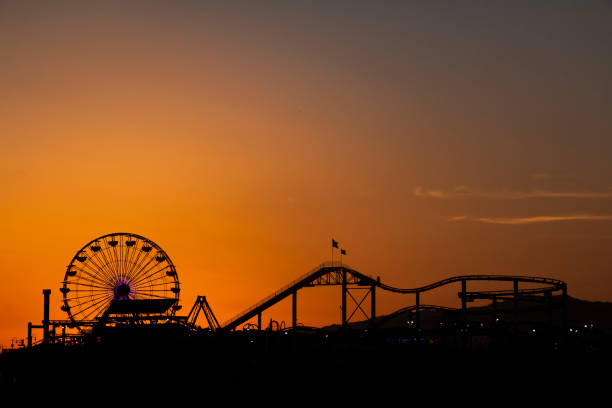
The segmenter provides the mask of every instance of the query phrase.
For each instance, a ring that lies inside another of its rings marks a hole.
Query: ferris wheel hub
[[[131,290],[131,288],[129,284],[124,282],[119,282],[115,287],[114,291],[115,295],[115,300],[127,300],[131,297],[129,297]]]

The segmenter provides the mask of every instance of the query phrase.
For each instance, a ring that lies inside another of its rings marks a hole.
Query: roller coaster
[[[517,317],[521,300],[531,303],[545,303],[545,309],[552,313],[552,309],[561,308],[563,316],[566,316],[567,284],[560,280],[542,277],[495,275],[465,275],[455,276],[416,288],[399,288],[382,283],[380,277],[374,278],[339,262],[324,262],[295,280],[222,324],[222,330],[232,330],[257,316],[257,328],[261,330],[261,313],[288,297],[292,297],[292,328],[297,327],[297,294],[300,289],[318,286],[341,286],[341,326],[345,328],[357,311],[361,311],[371,322],[371,327],[376,327],[376,288],[397,294],[414,294],[414,305],[409,308],[417,315],[414,326],[418,331],[421,327],[420,320],[420,311],[433,307],[420,304],[421,294],[454,283],[461,283],[461,291],[457,294],[461,300],[461,308],[451,310],[460,310],[466,319],[468,312],[467,304],[477,299],[486,299],[492,301],[492,311],[496,310],[499,301],[513,301],[515,317]],[[514,289],[508,290],[467,291],[468,283],[470,281],[512,282]],[[369,296],[370,310],[369,315],[361,305]],[[364,296],[356,297],[351,293],[356,290],[367,290]],[[354,307],[349,315],[348,299],[353,301]],[[557,292],[561,301],[553,301],[553,296]],[[520,287],[520,284],[538,285],[536,287]],[[566,324],[565,317],[562,324]]]
[[[553,326],[553,311],[562,318],[555,325],[565,330],[567,323],[567,284],[561,280],[543,277],[496,275],[465,275],[455,276],[415,288],[399,288],[383,283],[380,278],[367,275],[341,262],[324,262],[223,323],[219,324],[205,296],[199,296],[187,316],[177,316],[180,288],[177,271],[167,254],[154,242],[142,236],[129,233],[112,233],[92,240],[76,253],[67,267],[60,291],[63,295],[62,310],[68,314],[68,320],[49,320],[49,289],[44,290],[44,317],[41,325],[28,324],[27,346],[32,347],[32,328],[43,328],[43,343],[78,342],[103,328],[158,327],[179,327],[188,332],[234,332],[241,328],[262,331],[262,313],[288,297],[292,298],[292,319],[289,325],[275,323],[278,330],[298,330],[297,298],[299,290],[321,286],[341,286],[341,304],[340,328],[348,329],[357,314],[365,316],[368,328],[376,329],[382,324],[376,313],[377,290],[413,296],[414,303],[397,312],[409,312],[414,318],[410,320],[410,328],[418,333],[422,331],[421,312],[436,310],[451,311],[455,317],[454,327],[460,332],[469,327],[468,316],[475,311],[467,305],[476,300],[490,301],[488,311],[494,321],[500,312],[498,306],[503,305],[503,313],[512,315],[510,322],[515,333],[520,330],[519,314],[525,310],[524,305],[548,312],[548,325]],[[452,284],[460,284],[459,296],[461,308],[446,308],[421,303],[421,294]],[[469,282],[512,283],[512,289],[494,290],[468,290]],[[196,323],[201,314],[205,319],[208,327],[202,328]],[[57,335],[56,329],[62,327],[61,337]],[[76,332],[67,334],[66,328]]]

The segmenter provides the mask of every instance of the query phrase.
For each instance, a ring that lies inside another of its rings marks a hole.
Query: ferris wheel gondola
[[[74,326],[83,332],[84,322],[97,321],[114,305],[131,301],[143,302],[149,300],[153,302],[162,301],[167,304],[173,304],[162,313],[170,316],[180,309],[178,305],[180,287],[176,269],[169,257],[156,243],[142,236],[129,233],[112,233],[92,240],[77,252],[68,266],[60,290],[63,296],[62,310],[68,314]]]

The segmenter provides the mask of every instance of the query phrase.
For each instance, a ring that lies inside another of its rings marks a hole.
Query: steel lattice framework
[[[420,298],[421,293],[433,290],[437,288],[455,283],[461,283],[461,291],[457,294],[461,300],[461,310],[466,316],[468,311],[467,303],[479,299],[487,299],[492,300],[494,309],[498,300],[510,300],[514,301],[515,317],[518,312],[518,302],[522,299],[539,295],[550,310],[553,308],[552,297],[553,292],[561,292],[561,306],[564,312],[564,325],[566,325],[566,312],[567,286],[565,282],[556,279],[540,277],[502,275],[465,275],[455,276],[416,288],[399,288],[382,283],[379,277],[375,278],[357,271],[345,264],[338,262],[326,262],[321,264],[224,323],[221,328],[227,330],[231,330],[257,316],[258,320],[257,327],[261,328],[261,313],[287,297],[292,295],[293,311],[293,327],[297,326],[297,292],[301,289],[308,287],[337,285],[342,287],[342,313],[341,322],[344,327],[358,311],[373,323],[376,317],[376,288],[391,292],[415,295],[415,305],[410,307],[416,314],[415,328],[420,328],[420,311],[431,306],[421,305]],[[512,290],[467,291],[467,283],[471,281],[513,282]],[[362,306],[368,297],[370,305],[369,313]],[[350,314],[347,300],[352,300],[354,307]],[[522,283],[538,286],[529,288],[518,286]],[[361,296],[352,294],[360,290],[366,292]]]
[[[109,311],[113,310],[118,314],[124,313],[123,304],[137,305],[140,310],[146,311],[152,309],[151,304],[163,311],[157,314],[173,315],[178,308],[180,287],[176,269],[166,252],[154,242],[140,235],[129,233],[113,233],[94,239],[78,250],[67,267],[61,289],[63,296],[62,310],[68,314],[73,326],[82,330],[93,322],[106,319]]]

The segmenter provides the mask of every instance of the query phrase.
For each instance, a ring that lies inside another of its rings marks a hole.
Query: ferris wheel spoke
[[[144,296],[148,296],[158,298],[164,299],[168,299],[168,297],[166,296],[162,296],[156,295],[146,292],[144,293],[138,292],[139,295]]]
[[[75,316],[76,316],[80,314],[85,312],[85,311],[89,310],[99,304],[106,301],[110,301],[111,297],[110,296],[106,296],[108,297],[105,297],[100,300],[98,300],[94,303],[85,308],[80,310],[77,312],[72,315]]]
[[[99,267],[92,257],[89,257],[87,260],[81,263],[83,269],[87,268],[88,269],[93,273],[95,274],[99,274],[99,270],[96,269],[89,264],[93,263],[95,266],[95,267],[99,269]],[[75,266],[73,266],[73,268],[78,268]]]
[[[170,289],[165,289],[157,288],[155,289],[148,289],[140,291],[135,291],[135,293],[137,293],[140,295],[145,295],[151,292],[172,292],[172,290]]]
[[[106,250],[108,257],[108,262],[114,273],[113,273],[116,280],[120,280],[120,272],[118,264],[117,266],[116,245],[111,247],[108,237],[105,238]],[[113,241],[116,240],[114,236],[112,238]]]
[[[132,272],[137,266],[139,262],[142,252],[143,251],[136,251],[134,252],[138,252],[134,259],[131,260],[127,269],[127,274],[129,280],[132,273]]]
[[[127,275],[127,272],[129,264],[128,261],[129,261],[130,253],[130,247],[126,245],[125,246],[125,250],[122,256],[122,262],[123,264],[122,269],[124,272],[124,279]],[[123,248],[124,243],[123,238],[121,235],[120,240],[120,246]]]
[[[76,284],[81,284],[81,281],[83,281],[91,283],[92,285],[96,285],[96,287],[103,288],[105,287],[97,286],[98,282],[81,275],[82,276],[79,276],[77,280],[71,282],[71,283]],[[108,286],[104,289],[108,289],[109,288]]]
[[[103,248],[96,254],[96,258],[100,263],[101,264],[97,265],[99,269],[104,271],[107,278],[108,282],[110,282],[114,281],[114,272],[106,257],[104,253],[105,249]]]
[[[143,281],[140,282],[134,285],[137,288],[145,287],[154,286],[160,285],[160,283],[152,284],[153,282],[157,282],[166,278],[167,277],[163,275],[149,280]],[[161,283],[162,284],[168,285],[172,285],[176,282],[168,280],[167,280],[166,281]]]
[[[148,267],[148,266],[155,258],[151,249],[141,261],[136,270],[134,276],[138,276],[142,271]]]
[[[144,252],[141,250],[137,250],[139,248],[138,244],[140,240],[136,242],[135,241],[134,248],[132,255],[132,259],[130,260],[131,264],[128,273],[130,273],[135,268],[136,268],[139,262],[140,258]],[[136,254],[135,260],[134,258],[134,254]],[[140,249],[143,247],[141,246],[140,245]],[[146,252],[145,255],[146,257]]]
[[[108,279],[109,275],[109,271],[107,266],[102,258],[100,258],[100,252],[104,250],[100,248],[98,251],[93,252],[94,256],[89,258],[89,259],[96,267],[99,274],[103,275],[105,279]]]
[[[153,265],[146,270],[145,271],[141,271],[137,276],[134,276],[133,280],[136,280],[144,278],[151,275],[150,271],[160,266],[159,263]],[[170,265],[168,264],[163,267],[161,267],[160,271],[166,268],[170,267]],[[161,261],[164,262],[166,261]]]
[[[118,275],[116,269],[112,263],[112,261],[110,258],[110,254],[108,254],[108,258],[106,253],[109,249],[109,246],[101,251],[101,255],[104,259],[106,265],[111,273],[111,278],[112,282],[116,282],[118,279]]]
[[[93,279],[93,281],[94,281],[101,284],[105,284],[106,282],[98,276],[89,272],[83,268],[75,267],[73,268],[77,270],[77,271]]]
[[[155,282],[161,279],[165,279],[167,277],[164,275],[162,275],[155,278],[147,280],[143,279],[137,282],[134,282],[134,285],[138,286],[143,285],[146,283]],[[174,281],[167,280],[169,281],[165,283],[168,285],[170,285],[174,283]],[[149,278],[151,278],[155,275],[150,275]]]
[[[119,248],[119,258],[118,260],[121,272],[122,279],[123,279],[123,275],[125,272],[125,259],[123,256],[123,238],[120,234],[119,239],[119,245],[117,245]]]
[[[98,254],[100,251],[96,252],[94,252],[94,257],[96,261],[95,261],[91,257],[90,259],[98,269],[100,274],[104,275],[106,281],[110,281],[112,278],[112,273],[105,264],[104,260],[100,258],[99,254]]]
[[[137,247],[136,242],[133,245],[133,249],[130,255],[126,269],[128,276],[130,275],[131,271],[134,267],[134,266],[138,261],[139,258],[142,253],[142,251],[138,251],[136,250],[138,246]],[[133,258],[136,256],[136,259]]]
[[[128,270],[130,266],[130,258],[132,255],[134,251],[124,242],[125,246],[125,249],[123,257],[123,263],[124,279],[127,279],[128,274]]]
[[[103,239],[104,244],[104,248],[101,252],[101,254],[104,259],[106,264],[111,271],[111,275],[114,281],[118,280],[118,271],[113,261],[112,256],[112,250],[114,249],[109,243],[108,236]]]
[[[84,320],[88,319],[91,316],[97,317],[101,314],[97,313],[102,310],[106,310],[107,306],[111,303],[111,300],[110,299],[105,302],[104,302],[94,309],[89,313],[83,317]]]
[[[115,257],[117,264],[117,269],[119,269],[119,279],[123,280],[124,278],[125,280],[125,260],[123,252],[123,237],[119,235],[119,244],[114,248],[115,252]]]
[[[108,287],[104,287],[82,283],[76,282],[67,282],[65,283],[72,284],[78,286],[84,286],[89,287],[106,290],[110,290],[109,289]]]
[[[89,275],[93,274],[93,275],[97,276],[99,280],[103,283],[107,283],[108,281],[106,277],[101,271],[98,266],[92,258],[89,258],[89,262],[86,261],[86,262],[82,264],[82,268],[85,273],[85,269],[89,271],[90,273]],[[93,266],[89,264],[93,262]]]
[[[131,278],[135,280],[144,273],[146,273],[147,272],[143,272],[154,259],[154,257],[151,257],[147,262],[147,263],[143,265],[140,269],[134,276],[135,277]]]
[[[166,285],[170,286],[172,284],[168,282],[166,282],[151,284],[148,282],[147,281],[147,286],[141,287],[137,287],[136,290],[149,291],[147,290],[151,290],[147,288],[150,288],[162,286],[166,286]]]
[[[84,296],[81,298],[88,298],[88,300],[84,301],[82,301],[73,305],[68,305],[72,308],[77,308],[83,305],[90,304],[91,302],[95,302],[109,296],[109,294],[107,293],[102,293],[104,294],[99,294],[91,296],[92,297]]]
[[[152,255],[152,251],[146,252],[142,251],[142,245],[141,247],[141,253],[145,252],[145,255],[136,263],[134,265],[130,272],[130,276],[135,276],[151,262],[154,258]]]
[[[132,275],[137,275],[151,263],[155,258],[154,251],[153,253],[153,248],[158,249],[156,245],[155,245],[151,242],[145,242],[141,248],[141,251],[143,247],[146,245],[150,246],[152,249],[145,252],[145,256],[140,262],[138,266],[132,271]]]
[[[91,295],[82,295],[84,296],[79,296],[64,298],[63,301],[71,301],[79,299],[87,298],[91,298],[93,296]],[[99,296],[104,293],[108,294],[108,291],[104,291],[99,290],[97,294],[93,295],[94,296]]]
[[[112,298],[109,296],[110,297],[100,299],[86,307],[74,313],[74,317],[80,314],[82,314],[81,320],[82,319],[84,320],[92,314],[88,313],[84,313],[88,311],[92,312],[95,311],[102,307],[106,304],[111,301]]]
[[[87,288],[80,288],[77,286],[70,290],[71,294],[72,292],[79,293],[89,293],[91,297],[94,293],[108,293],[113,289],[107,288],[103,289]]]
[[[84,291],[87,290],[91,292],[93,291],[92,287],[93,288],[97,290],[112,290],[108,287],[105,287],[99,286],[94,282],[85,278],[81,277],[79,281],[72,282],[71,284],[74,285],[74,290]],[[90,289],[81,289],[79,288],[83,286],[88,288]],[[89,283],[84,283],[87,282]]]
[[[145,280],[154,276],[158,273],[163,271],[170,267],[170,265],[168,265],[154,272],[149,273],[147,272],[146,274],[139,276],[141,277],[137,280],[133,280],[133,282],[138,283],[139,283]]]
[[[111,246],[110,255],[114,260],[113,264],[115,267],[118,279],[121,279],[121,273],[119,259],[117,253],[117,244],[113,245],[115,246]],[[113,240],[116,241],[116,237],[112,237]]]

